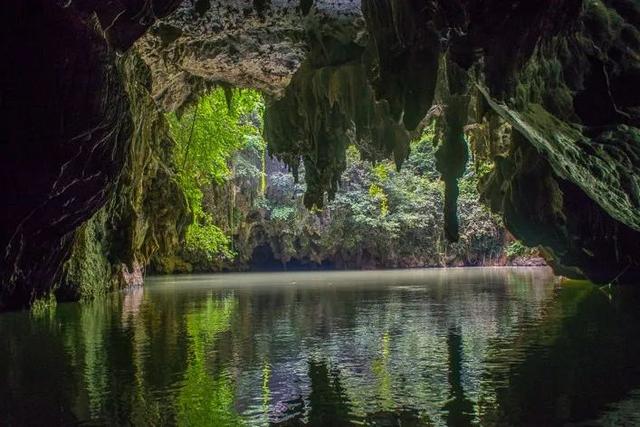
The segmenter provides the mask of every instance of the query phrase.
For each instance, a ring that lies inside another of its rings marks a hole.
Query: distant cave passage
[[[334,263],[328,260],[323,260],[321,264],[305,259],[298,259],[294,258],[285,263],[277,259],[271,247],[268,243],[262,243],[254,248],[252,254],[249,266],[250,271],[297,271],[320,270],[331,270],[335,268]]]

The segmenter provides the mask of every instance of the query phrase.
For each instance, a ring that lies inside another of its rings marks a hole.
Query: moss
[[[629,227],[640,230],[640,191],[634,190],[640,187],[640,180],[633,159],[640,158],[640,132],[633,128],[623,125],[586,132],[583,127],[560,120],[538,104],[529,104],[523,112],[516,111],[487,97],[489,104],[499,114],[546,158],[556,175],[571,182],[579,187],[605,210],[610,215]]]
[[[179,256],[175,255],[168,256],[160,256],[154,257],[152,265],[153,270],[158,273],[166,274],[179,273],[192,273],[194,269],[193,265],[185,260]]]
[[[50,293],[35,300],[32,304],[30,310],[31,314],[36,317],[42,317],[53,312],[57,306],[57,302],[54,293],[50,291]]]
[[[169,257],[178,246],[189,216],[184,196],[176,184],[170,157],[173,141],[169,138],[167,123],[148,93],[151,82],[148,70],[142,61],[133,53],[120,58],[119,70],[125,82],[135,129],[129,145],[125,163],[112,190],[107,205],[75,231],[71,255],[64,265],[62,275],[55,293],[63,300],[89,299],[126,285],[126,277],[122,271],[131,271],[135,265],[146,267],[154,256]]]
[[[107,213],[104,208],[78,229],[75,235],[71,257],[63,266],[63,280],[56,291],[62,299],[91,299],[110,291],[115,287],[111,263],[108,256],[111,245],[107,235]]]
[[[530,248],[526,246],[521,242],[517,240],[515,240],[508,245],[505,249],[505,255],[510,259],[517,258],[515,257],[535,256],[536,252],[535,248]]]

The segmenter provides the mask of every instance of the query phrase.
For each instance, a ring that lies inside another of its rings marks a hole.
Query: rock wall
[[[178,247],[184,232],[191,219],[184,194],[176,183],[172,155],[173,142],[170,137],[167,122],[149,94],[150,83],[147,65],[133,51],[117,61],[124,80],[134,124],[124,163],[105,206],[76,231],[73,241],[71,255],[64,265],[61,278],[55,291],[59,299],[85,299],[127,286],[141,286],[146,268],[154,258],[170,258]]]
[[[62,264],[70,253],[75,230],[107,202],[127,158],[135,123],[133,119],[123,77],[117,65],[117,50],[124,51],[154,20],[174,7],[170,0],[146,2],[136,0],[96,1],[60,1],[38,0],[27,2],[10,0],[0,6],[3,65],[0,69],[2,86],[0,94],[0,178],[3,207],[0,213],[0,309],[24,306],[48,292],[59,276]]]
[[[479,90],[491,109],[513,128],[512,149],[507,155],[498,159],[492,182],[486,188],[485,196],[496,210],[504,214],[506,224],[516,236],[531,245],[543,245],[555,261],[558,270],[567,273],[577,270],[596,282],[607,282],[615,278],[624,282],[637,282],[640,274],[638,238],[640,206],[639,121],[640,91],[631,88],[640,80],[638,53],[640,7],[632,1],[598,1],[581,4],[573,20],[564,23],[564,28],[553,37],[540,37],[529,59],[521,65],[514,75],[512,87],[503,89],[505,95],[498,99],[499,88]],[[484,81],[490,85],[492,73]]]

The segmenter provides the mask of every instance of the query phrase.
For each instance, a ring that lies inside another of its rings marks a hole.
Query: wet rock
[[[221,82],[238,87],[248,87],[260,90],[269,95],[282,95],[289,82],[306,57],[309,39],[329,34],[352,38],[362,24],[356,24],[361,14],[358,0],[317,0],[311,5],[294,0],[263,1],[239,0],[209,0],[206,9],[188,0],[182,2],[174,13],[152,29],[137,43],[137,48],[150,67],[153,77],[153,95],[161,107],[168,111],[178,110],[212,84]],[[175,38],[168,43],[167,31],[168,27]]]
[[[0,165],[3,207],[0,217],[1,228],[0,235],[0,275],[2,308],[21,306],[48,292],[69,252],[74,230],[105,203],[122,164],[132,127],[128,101],[121,78],[115,65],[115,53],[95,28],[96,22],[71,7],[63,8],[57,2],[39,1],[27,4],[22,2],[7,2],[3,5],[2,50],[0,54],[7,65],[2,67],[2,90],[0,104],[2,119]]]
[[[129,100],[134,126],[124,163],[105,207],[85,223],[75,234],[71,255],[64,265],[56,292],[59,299],[87,299],[118,288],[141,285],[144,272],[151,261],[157,258],[172,258],[184,232],[191,219],[185,197],[177,184],[172,157],[173,142],[169,135],[168,125],[149,93],[150,82],[148,69],[135,53],[130,53],[122,58],[119,65]]]

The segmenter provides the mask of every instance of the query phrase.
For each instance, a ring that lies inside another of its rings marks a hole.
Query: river
[[[545,268],[475,268],[353,272],[262,273],[148,277],[144,287],[112,294],[91,302],[62,304],[42,314],[11,312],[0,315],[0,418],[10,425],[176,425],[247,426],[438,425],[640,425],[640,291],[630,288],[605,289],[581,282],[562,283]]]

